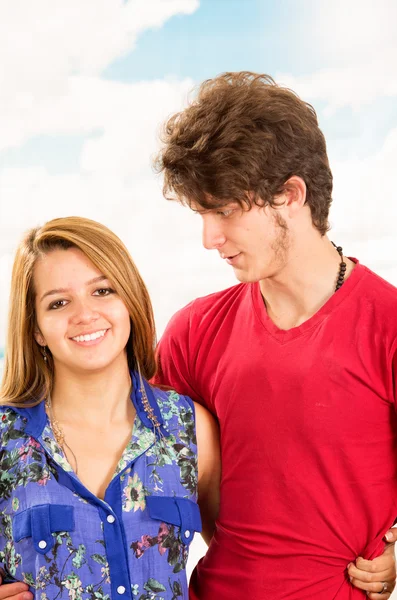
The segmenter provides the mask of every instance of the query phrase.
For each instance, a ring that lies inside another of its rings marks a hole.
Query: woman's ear
[[[45,346],[47,345],[45,340],[40,331],[38,329],[34,331],[34,337],[36,341],[39,345],[44,347]]]

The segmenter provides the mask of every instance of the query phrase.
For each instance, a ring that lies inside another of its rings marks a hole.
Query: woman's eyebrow
[[[44,298],[48,296],[57,294],[62,293],[67,293],[69,290],[69,288],[56,288],[58,289],[53,289],[48,291],[43,294],[39,302],[43,301]],[[91,284],[96,283],[107,279],[106,275],[102,275],[92,279],[87,282],[86,281],[86,286],[93,285]]]

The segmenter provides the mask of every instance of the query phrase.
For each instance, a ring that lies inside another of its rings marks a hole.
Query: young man
[[[332,184],[324,142],[313,110],[291,93],[276,86],[270,78],[245,73],[222,76],[203,85],[197,102],[171,120],[160,166],[164,171],[166,194],[173,193],[203,215],[205,247],[217,249],[233,268],[241,284],[193,303],[174,316],[160,344],[161,380],[209,407],[219,420],[221,429],[223,476],[218,527],[207,554],[192,577],[191,596],[203,600],[265,599],[324,600],[366,597],[350,585],[347,572],[359,588],[376,591],[368,597],[387,600],[394,586],[395,572],[391,546],[375,561],[360,559],[346,570],[359,554],[369,558],[383,551],[382,536],[396,516],[397,495],[392,366],[396,329],[396,290],[360,265],[341,257],[325,236]],[[0,600],[33,600],[24,583],[0,585]]]
[[[158,379],[208,407],[220,421],[222,452],[221,506],[216,534],[192,578],[191,597],[208,600],[252,598],[339,600],[364,598],[366,594],[350,585],[349,576],[362,588],[354,562],[358,556],[369,559],[383,553],[383,537],[397,516],[397,434],[395,404],[397,400],[397,290],[354,259],[347,258],[327,237],[332,180],[324,139],[314,109],[289,90],[277,86],[270,77],[243,72],[225,74],[202,84],[196,101],[168,121],[158,166],[165,176],[164,195],[187,205],[202,216],[204,247],[215,250],[232,267],[240,284],[195,301],[174,315],[159,345],[160,373]],[[377,563],[360,559],[356,565],[368,572],[370,598],[388,599],[392,586],[370,574]]]

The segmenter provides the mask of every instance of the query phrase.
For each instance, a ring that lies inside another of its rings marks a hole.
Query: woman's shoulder
[[[171,389],[161,389],[157,387],[153,389],[158,407],[166,429],[173,434],[177,434],[178,438],[185,441],[189,445],[196,445],[196,419],[194,402],[187,396],[182,395]]]
[[[189,396],[183,395],[172,389],[153,387],[157,403],[160,409],[161,414],[165,421],[169,421],[172,417],[176,418],[183,423],[187,423],[187,421],[193,420],[196,426],[200,426],[202,430],[216,430],[218,426],[216,419],[210,411],[200,404],[192,400]]]
[[[0,406],[0,448],[5,449],[11,441],[21,438],[25,438],[25,433],[26,419],[20,414],[18,410],[10,406]]]
[[[172,408],[176,415],[179,410],[189,410],[194,413],[195,404],[191,398],[185,395],[180,394],[176,391],[172,389],[168,389],[164,387],[160,388],[155,386],[152,388],[155,394],[156,400],[159,406],[161,411],[163,407]]]

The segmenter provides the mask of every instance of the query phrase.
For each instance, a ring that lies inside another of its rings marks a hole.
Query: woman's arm
[[[218,516],[220,497],[221,460],[219,438],[219,428],[217,422],[209,411],[199,404],[195,403],[197,444],[198,450],[198,502],[200,509],[203,527],[202,536],[208,545],[215,530],[215,521]]]

